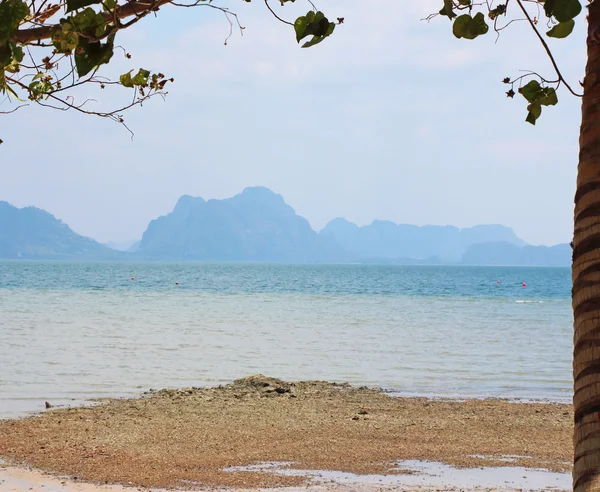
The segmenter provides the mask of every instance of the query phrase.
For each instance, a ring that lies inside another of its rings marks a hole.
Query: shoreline
[[[63,409],[95,406],[108,401],[128,400],[142,398],[149,394],[163,390],[147,389],[134,392],[125,392],[108,396],[79,396],[74,398],[30,397],[22,398],[4,399],[3,407],[0,407],[0,422],[4,420],[13,420],[31,417],[42,414],[47,410],[44,406],[45,401],[52,402],[52,409]],[[548,396],[531,397],[525,396],[514,396],[490,394],[467,394],[447,393],[449,394],[405,392],[375,385],[360,385],[356,383],[346,383],[334,382],[330,384],[349,384],[354,387],[365,388],[382,393],[392,398],[407,399],[420,399],[434,401],[460,402],[473,401],[499,401],[517,404],[549,404],[572,405],[572,397],[567,395],[563,398]],[[233,384],[234,380],[211,384],[202,384],[198,387],[205,389],[215,389]],[[22,406],[17,403],[22,401],[35,402],[35,405]],[[167,387],[166,390],[177,389],[178,387]]]
[[[348,482],[346,474],[333,472],[313,472],[301,471],[312,482],[306,485],[297,486],[262,488],[225,488],[230,492],[321,492],[347,490],[359,490],[367,492],[402,491],[422,492],[427,491],[449,491],[522,492],[522,490],[546,492],[551,491],[570,491],[570,475],[562,476],[541,471],[518,468],[488,468],[486,469],[475,469],[457,470],[449,477],[427,474],[404,475],[391,477],[387,475],[355,476]],[[102,484],[86,482],[22,467],[9,466],[0,462],[0,485],[4,492],[73,492],[114,492],[150,490],[157,492],[176,492],[172,489],[143,489],[133,486]],[[189,492],[205,492],[216,489],[213,487],[197,487],[188,488]],[[451,468],[441,464],[433,464],[437,471]],[[470,473],[477,477],[468,477]],[[408,479],[408,483],[402,479]]]
[[[400,477],[418,474],[419,463],[440,462],[461,469],[509,467],[521,470],[546,469],[555,473],[552,480],[564,480],[571,467],[572,407],[566,404],[543,402],[517,403],[496,399],[463,399],[459,400],[401,397],[376,389],[315,381],[291,383],[258,375],[219,387],[176,389],[147,392],[139,398],[107,400],[93,406],[49,410],[37,415],[15,420],[0,420],[0,456],[14,463],[92,482],[124,483],[140,487],[172,487],[195,484],[211,487],[276,487],[318,485],[309,475],[320,471],[363,477]],[[271,462],[293,463],[289,471],[243,467]],[[398,463],[413,463],[413,468],[398,470]],[[542,490],[553,484],[542,484]]]

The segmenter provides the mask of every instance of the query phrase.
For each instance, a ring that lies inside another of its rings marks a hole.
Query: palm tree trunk
[[[600,35],[600,0],[595,0],[589,5],[588,28],[588,59],[585,77],[577,184],[573,248],[573,287],[572,296],[574,316],[574,360],[573,364],[574,386],[574,405],[575,417],[573,487],[575,491],[600,492]]]

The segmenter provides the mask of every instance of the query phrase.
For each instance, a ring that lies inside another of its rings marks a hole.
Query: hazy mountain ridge
[[[72,259],[91,260],[95,259],[112,260],[121,259],[121,254],[108,248],[89,238],[76,234],[67,225],[44,210],[34,207],[17,208],[6,202],[1,201],[0,206],[0,258],[5,259]]]
[[[296,214],[293,208],[286,204],[282,196],[262,187],[245,188],[242,193],[223,200],[196,198],[182,195],[171,214],[152,220],[143,235],[138,254],[142,257],[156,259],[213,261],[333,262],[344,260],[345,254],[337,243],[329,238],[319,236],[311,227],[306,219]]]
[[[553,246],[532,246],[528,245],[521,247],[505,242],[498,242],[494,243],[484,243],[472,245],[463,256],[461,263],[467,265],[486,265],[509,266],[570,266],[572,258],[572,250],[569,244],[561,244]]]
[[[415,226],[377,220],[366,226],[358,226],[344,219],[334,219],[319,233],[315,232],[306,219],[298,215],[279,195],[264,187],[252,187],[231,198],[206,200],[185,195],[179,199],[172,212],[150,222],[141,240],[104,245],[75,233],[64,223],[45,211],[34,207],[17,208],[5,202],[0,202],[0,259],[50,259],[251,262],[326,263],[430,264],[509,265],[553,265],[568,266],[570,262],[570,246],[562,245],[549,248],[528,246],[508,227],[497,225],[485,225],[462,229],[451,226]]]
[[[444,262],[458,262],[472,244],[487,242],[506,242],[519,246],[524,246],[525,242],[516,236],[512,229],[501,225],[482,225],[462,229],[452,226],[417,226],[377,220],[366,226],[359,226],[342,218],[338,218],[329,222],[320,234],[334,237],[349,254],[359,259],[380,258],[408,258],[422,260],[430,258],[437,258]]]

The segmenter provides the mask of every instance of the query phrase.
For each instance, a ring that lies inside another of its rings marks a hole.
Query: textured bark
[[[588,28],[588,60],[584,85],[584,90],[577,185],[575,200],[575,219],[573,249],[573,290],[572,294],[574,317],[574,405],[575,417],[573,487],[575,491],[600,492],[600,39],[597,35],[600,30],[600,0],[595,0],[589,5]]]

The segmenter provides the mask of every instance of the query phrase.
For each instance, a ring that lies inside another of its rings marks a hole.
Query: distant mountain
[[[141,239],[140,239],[131,244],[127,251],[130,252],[137,252],[139,249],[141,245]]]
[[[318,235],[304,218],[297,215],[281,196],[264,187],[252,187],[231,198],[220,200],[206,200],[189,196],[181,196],[172,213],[152,221],[143,235],[138,254],[141,258],[175,260],[278,262],[338,262],[345,258],[344,252],[333,238]]]
[[[552,247],[544,246],[525,246],[521,247],[505,242],[497,242],[493,243],[487,243],[472,245],[463,256],[462,263],[468,265],[491,265],[514,266],[571,266],[572,250],[569,244],[560,244]]]
[[[398,224],[388,221],[373,221],[370,225],[360,227],[342,218],[337,218],[328,223],[319,234],[325,237],[332,237],[350,254],[359,259],[380,258],[392,259],[397,258],[426,259],[434,257],[446,262],[458,262],[470,246],[478,243],[503,241],[519,246],[526,245],[510,228],[500,225],[483,225],[462,229],[451,226],[427,226],[421,227],[412,225]]]
[[[0,201],[0,258],[5,259],[79,259],[83,260],[100,259],[120,259],[123,255],[95,241],[77,234],[65,224],[46,211],[33,207],[17,208],[4,201]]]
[[[419,226],[397,224],[386,221],[375,221],[368,226],[360,227],[344,219],[334,219],[319,233],[315,232],[304,218],[297,215],[281,196],[264,187],[252,187],[231,198],[220,200],[182,196],[171,213],[150,222],[140,241],[104,245],[75,233],[65,224],[47,212],[34,207],[18,208],[0,200],[0,259],[130,260],[272,262],[303,263],[345,263],[423,265],[459,264],[472,265],[523,265],[570,266],[571,252],[569,245],[528,247],[510,228],[499,225],[485,225],[464,229],[448,226]]]

